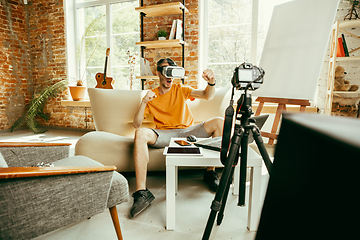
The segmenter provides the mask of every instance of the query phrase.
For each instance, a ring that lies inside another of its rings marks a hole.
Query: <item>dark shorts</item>
[[[202,122],[202,123],[195,125],[185,129],[176,129],[166,130],[152,129],[156,134],[157,135],[157,139],[154,145],[149,145],[149,146],[157,148],[162,148],[169,145],[171,138],[175,138],[176,137],[181,138],[185,138],[190,135],[194,135],[198,138],[208,138],[210,137],[206,132],[204,128],[204,123],[206,122]]]

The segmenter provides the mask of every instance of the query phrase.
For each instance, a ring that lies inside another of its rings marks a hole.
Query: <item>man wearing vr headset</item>
[[[216,137],[222,135],[223,129],[223,118],[218,117],[193,126],[194,119],[186,102],[187,99],[194,100],[195,98],[211,100],[215,94],[215,75],[211,69],[206,69],[203,73],[202,78],[209,83],[203,91],[179,84],[173,84],[173,77],[183,77],[185,72],[183,68],[177,67],[174,61],[169,58],[158,60],[156,73],[160,80],[160,85],[158,88],[148,91],[141,103],[138,110],[135,115],[133,124],[136,129],[134,143],[134,159],[137,189],[133,194],[134,202],[130,212],[133,218],[146,208],[155,198],[151,192],[146,187],[147,165],[149,161],[148,150],[148,146],[158,148],[167,147],[172,137],[185,137],[193,135],[199,138]],[[208,167],[204,174],[204,180],[211,190],[216,192],[219,184],[219,180],[214,167]],[[152,114],[156,125],[156,129],[139,128],[147,114]]]

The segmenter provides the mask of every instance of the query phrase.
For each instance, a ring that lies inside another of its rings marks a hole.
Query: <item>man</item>
[[[209,83],[204,90],[199,90],[177,84],[172,84],[173,79],[165,77],[162,72],[164,66],[177,66],[172,59],[169,58],[158,60],[156,73],[160,80],[160,87],[147,92],[146,96],[143,98],[138,110],[135,115],[133,124],[136,129],[134,143],[134,159],[137,189],[133,194],[134,202],[130,212],[133,218],[146,208],[155,198],[151,192],[146,187],[147,165],[149,161],[148,150],[148,146],[157,148],[161,148],[169,145],[171,137],[186,137],[192,135],[201,138],[222,136],[223,122],[223,118],[214,118],[202,123],[193,126],[194,119],[186,102],[187,99],[192,99],[197,98],[211,100],[215,93],[215,76],[212,70],[206,69],[203,73],[202,78]],[[219,180],[214,167],[208,167],[204,174],[204,180],[212,191],[216,191],[219,184]],[[156,129],[140,128],[144,117],[149,114],[152,114],[156,125]]]

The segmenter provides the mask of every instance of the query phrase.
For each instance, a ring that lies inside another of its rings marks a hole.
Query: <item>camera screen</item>
[[[239,69],[239,81],[242,82],[250,82],[254,79],[252,79],[253,75],[253,69],[246,70],[242,69]]]

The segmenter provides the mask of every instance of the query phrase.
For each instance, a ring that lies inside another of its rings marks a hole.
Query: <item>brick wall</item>
[[[26,103],[30,100],[34,88],[40,83],[52,78],[63,79],[67,78],[65,43],[65,18],[62,0],[30,0],[26,6],[22,0],[1,0],[0,11],[0,33],[1,39],[5,39],[4,43],[0,48],[1,54],[0,59],[1,63],[0,70],[0,130],[7,129],[24,113]],[[64,107],[60,104],[61,99],[66,99],[68,95],[67,90],[55,100],[50,100],[45,108],[45,112],[50,113],[51,117],[49,122],[40,121],[42,125],[88,129],[95,129],[91,116],[91,109],[86,109],[82,107]],[[190,12],[186,16],[185,38],[189,46],[185,48],[185,65],[187,78],[185,84],[190,86],[197,87],[198,60],[198,22],[198,0],[186,0],[186,6]],[[181,18],[181,15],[172,15],[162,17],[144,18],[145,40],[156,40],[158,29],[166,29],[169,34],[173,19]],[[145,56],[151,63],[152,67],[159,58],[170,57],[176,61],[181,66],[181,48],[161,48],[154,50],[145,50]],[[144,0],[144,5],[150,5],[171,2],[173,1]],[[156,87],[157,83],[149,81],[146,88]]]
[[[31,46],[31,61],[33,65],[32,69],[33,73],[33,78],[36,83],[42,82],[50,78],[63,79],[67,79],[66,52],[65,25],[65,17],[63,1],[55,0],[38,0],[36,1],[29,1],[28,7],[29,17],[29,31]],[[61,106],[61,99],[65,99],[69,96],[66,90],[63,94],[56,99],[50,100],[45,109],[45,112],[52,114],[49,122],[42,121],[41,124],[60,127],[83,128],[95,129],[91,120],[86,114],[92,112],[87,109],[79,107],[65,107]]]
[[[189,11],[189,13],[185,14],[185,41],[189,45],[185,47],[185,66],[187,79],[185,81],[185,85],[188,85],[197,88],[198,60],[198,43],[199,23],[198,0],[188,0],[184,2],[186,7]],[[157,40],[157,32],[161,29],[165,29],[169,36],[173,21],[176,19],[182,19],[182,14],[177,15],[172,15],[156,17],[144,17],[144,41],[148,41]],[[168,57],[174,60],[180,67],[182,63],[182,54],[181,47],[178,48],[170,48],[148,49],[145,50],[145,57],[150,63],[153,72],[155,73],[155,67],[157,60]],[[146,6],[157,4],[173,2],[179,2],[179,0],[144,0],[143,3]],[[149,88],[153,88],[158,86],[158,82],[148,81],[146,86]]]
[[[0,47],[0,77],[0,130],[7,129],[24,113],[26,103],[28,103],[36,86],[45,81],[51,79],[67,79],[66,59],[65,18],[63,5],[63,1],[59,0],[46,0],[28,1],[28,5],[24,5],[22,0],[1,0],[0,11],[0,33],[1,39],[5,39]],[[86,129],[84,128],[94,129],[94,125],[91,119],[91,110],[78,107],[64,107],[60,105],[60,100],[68,98],[67,90],[57,98],[49,101],[44,111],[51,114],[51,118],[49,122],[41,121],[42,125],[77,128]]]
[[[0,129],[8,129],[15,120],[20,117],[26,103],[29,102],[31,93],[34,88],[31,75],[32,76],[29,58],[30,58],[28,35],[27,14],[24,5],[18,1],[0,0],[0,37],[1,41],[0,50]]]

